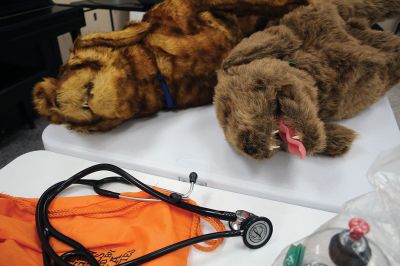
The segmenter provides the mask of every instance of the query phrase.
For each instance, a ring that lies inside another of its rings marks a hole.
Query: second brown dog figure
[[[339,156],[348,151],[356,135],[354,131],[340,125],[329,122],[355,116],[375,102],[389,89],[400,81],[400,37],[390,33],[371,30],[369,24],[400,13],[400,0],[383,1],[379,0],[336,0],[334,1],[315,1],[307,7],[300,7],[285,16],[277,26],[272,26],[245,39],[234,48],[223,63],[223,68],[219,73],[214,102],[218,118],[228,141],[238,152],[256,159],[269,158],[281,149],[286,150],[303,158],[307,155],[321,154],[331,156]]]

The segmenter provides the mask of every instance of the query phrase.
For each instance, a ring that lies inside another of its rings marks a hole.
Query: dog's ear
[[[280,59],[291,54],[301,46],[301,42],[293,33],[290,29],[282,25],[280,26],[274,26],[262,31],[254,33],[249,37],[242,40],[230,53],[226,59],[222,62],[222,69],[226,70],[231,67],[249,63],[254,60],[261,59],[267,57],[272,57]]]
[[[44,80],[36,84],[33,90],[33,99],[34,105],[38,113],[42,116],[46,117],[53,123],[61,123],[62,121],[59,115],[55,112],[56,104],[57,106],[56,99],[56,79],[52,78],[45,78]]]
[[[84,48],[88,47],[99,46],[104,46],[108,47],[117,48],[134,44],[141,40],[145,34],[150,28],[150,23],[146,22],[134,22],[127,25],[125,29],[118,31],[100,33],[96,33],[88,34],[77,39],[74,44],[74,49]]]

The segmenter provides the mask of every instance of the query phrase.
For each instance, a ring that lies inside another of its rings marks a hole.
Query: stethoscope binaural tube
[[[82,178],[92,173],[99,171],[110,171],[121,176],[127,182],[134,185],[154,197],[178,207],[198,214],[204,216],[212,217],[235,224],[237,229],[230,231],[218,232],[204,235],[185,240],[171,245],[120,265],[126,266],[131,265],[138,265],[146,262],[181,248],[212,239],[240,236],[243,236],[243,240],[246,246],[253,248],[258,248],[266,244],[269,240],[272,234],[273,227],[271,222],[266,217],[259,217],[244,211],[238,211],[237,213],[215,210],[190,204],[170,197],[152,188],[138,180],[123,170],[111,164],[98,164],[85,169],[66,180],[58,183],[47,189],[40,198],[37,204],[36,211],[36,226],[39,238],[42,244],[43,254],[43,262],[45,266],[51,265],[52,259],[56,265],[71,265],[65,261],[74,256],[79,255],[85,257],[88,263],[94,266],[99,264],[91,253],[81,244],[57,231],[50,223],[48,216],[48,209],[51,202],[55,197],[72,184],[77,183],[85,184],[84,180],[79,182]],[[54,251],[49,242],[49,237],[53,237],[75,249],[60,256]],[[111,194],[107,194],[103,196],[116,197]],[[247,213],[244,216],[240,213]]]
[[[110,164],[98,164],[83,170],[72,177],[65,181],[66,184],[61,187],[60,191],[64,190],[65,188],[74,183],[85,176],[98,171],[110,171],[114,173],[119,175],[128,182],[154,197],[173,205],[201,215],[215,218],[228,221],[236,221],[236,214],[232,212],[220,211],[198,206],[187,203],[182,201],[176,202],[168,196],[154,189],[138,180],[125,171],[118,167]]]

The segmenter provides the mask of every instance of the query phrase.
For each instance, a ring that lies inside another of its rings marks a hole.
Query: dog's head
[[[287,62],[269,58],[254,61],[248,64],[233,67],[228,70],[219,72],[218,83],[214,100],[218,118],[228,140],[235,149],[246,155],[257,159],[270,158],[280,149],[284,149],[301,157],[321,152],[326,147],[326,135],[323,122],[318,117],[318,104],[316,87],[312,78],[303,71],[291,67]]]
[[[323,122],[318,117],[318,106],[317,93],[314,80],[304,71],[291,67],[288,62],[270,58],[266,58],[253,61],[251,63],[235,66],[219,72],[218,81],[214,101],[218,118],[228,141],[236,150],[243,154],[256,159],[270,158],[278,151],[282,149],[302,157],[323,151],[326,145],[326,135]]]
[[[40,115],[47,117],[54,123],[67,123],[71,128],[81,131],[94,131],[111,129],[123,121],[135,115],[138,111],[138,106],[135,102],[135,97],[139,97],[138,86],[133,80],[139,80],[136,75],[132,59],[145,62],[141,66],[141,71],[146,71],[146,61],[141,49],[135,47],[149,28],[146,22],[130,24],[125,30],[108,33],[97,33],[84,36],[75,42],[69,60],[61,69],[57,78],[47,78],[40,82],[34,87],[33,96],[35,106]],[[148,67],[150,76],[156,74],[149,62]]]

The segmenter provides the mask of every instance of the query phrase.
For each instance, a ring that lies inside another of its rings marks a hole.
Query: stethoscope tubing
[[[43,262],[45,266],[51,266],[51,257],[57,265],[61,265],[66,266],[70,265],[63,259],[71,255],[76,254],[83,255],[88,261],[89,265],[99,265],[95,258],[81,244],[57,231],[50,223],[48,216],[48,209],[51,202],[55,197],[68,187],[89,174],[99,171],[110,171],[121,176],[123,179],[139,188],[154,197],[180,208],[205,216],[217,218],[221,220],[232,221],[236,220],[236,214],[232,212],[220,211],[194,205],[182,201],[174,202],[168,196],[152,188],[138,180],[123,170],[111,164],[98,164],[83,170],[64,181],[59,182],[46,190],[40,198],[37,204],[36,212],[41,215],[36,215],[36,225],[39,237],[42,244],[43,254]],[[233,231],[227,231],[208,234],[196,237],[182,241],[153,252],[121,265],[136,265],[141,264],[163,255],[181,248],[207,240],[219,238],[239,236],[243,233],[240,229]],[[65,254],[60,258],[48,242],[50,236],[54,237],[75,249]]]
[[[50,224],[48,216],[48,208],[51,202],[56,196],[59,192],[57,188],[65,182],[63,181],[52,186],[45,191],[38,201],[36,209],[36,213],[41,215],[36,215],[36,226],[38,234],[40,240],[42,245],[43,255],[43,262],[44,266],[51,266],[51,261],[50,257],[53,258],[57,265],[68,266],[70,265],[58,256],[58,255],[53,249],[48,241],[50,236],[51,236],[72,247],[87,259],[90,265],[98,265],[98,263],[92,255],[78,242],[66,236],[59,232]]]
[[[117,266],[134,266],[142,264],[159,257],[182,248],[189,246],[209,240],[221,238],[227,238],[241,236],[243,232],[240,230],[233,231],[226,231],[207,234],[199,236],[178,242],[145,255],[126,263],[120,264]]]

